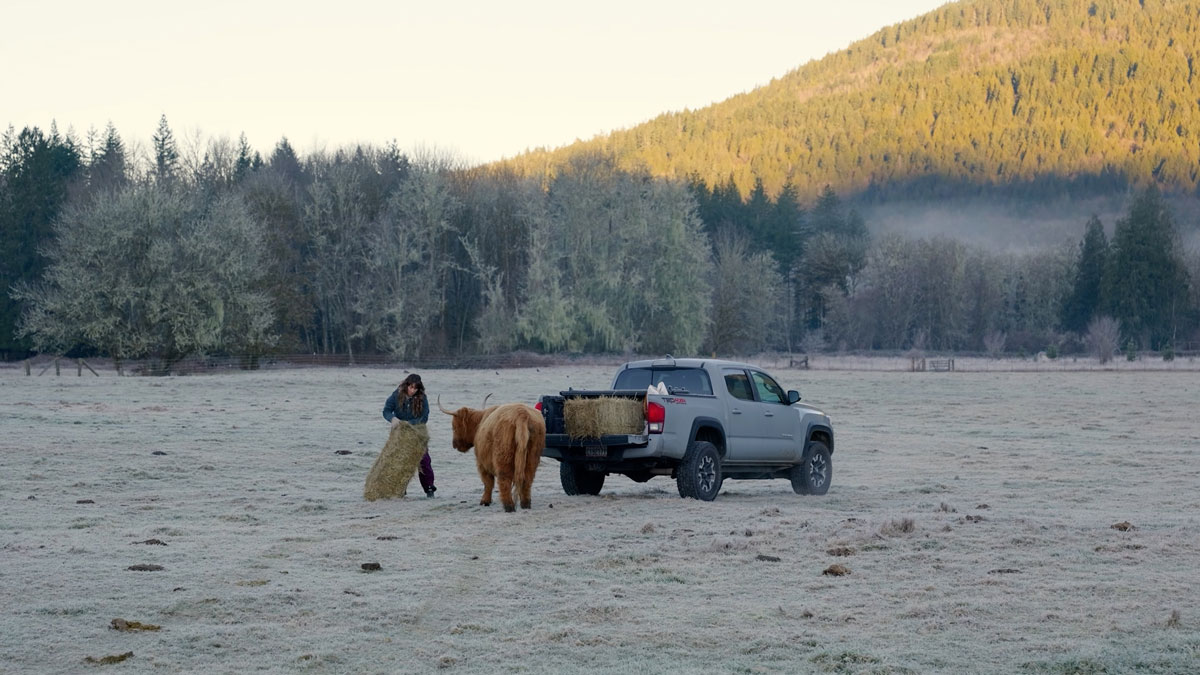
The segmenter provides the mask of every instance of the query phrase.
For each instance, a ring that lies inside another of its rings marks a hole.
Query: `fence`
[[[298,354],[259,356],[240,355],[192,357],[173,363],[168,370],[161,361],[145,360],[116,362],[108,358],[77,359],[63,356],[39,355],[23,361],[0,362],[0,370],[27,375],[45,375],[52,367],[56,375],[68,374],[73,368],[80,377],[84,369],[96,375],[173,375],[212,374],[253,370],[281,370],[297,368],[346,367],[421,370],[453,369],[480,370],[565,366],[617,366],[629,360],[656,357],[647,355],[605,354],[600,355],[511,353],[494,355],[435,356],[400,359],[384,355]],[[1149,355],[1139,355],[1136,361],[1129,362],[1122,358],[1103,363],[1090,356],[1067,356],[1054,359],[1000,358],[960,354],[955,357],[926,357],[881,353],[813,354],[802,356],[782,352],[745,356],[720,356],[754,364],[772,371],[786,368],[819,371],[972,372],[1138,371],[1200,371],[1200,354],[1176,353],[1172,361]]]
[[[61,376],[61,361],[66,360],[65,357],[56,357],[47,363],[37,375],[42,376],[50,367],[54,367],[56,376]],[[82,376],[82,372],[85,367],[95,376],[99,376],[98,372],[82,358],[74,359],[77,371],[77,376]],[[30,358],[22,362],[26,376],[30,376],[32,368]]]
[[[182,375],[244,370],[267,370],[312,367],[367,367],[421,369],[494,369],[521,368],[570,364],[591,365],[616,365],[628,360],[622,356],[544,355],[526,352],[491,355],[435,356],[400,359],[387,355],[318,354],[199,356],[188,357],[168,364],[160,360],[102,360],[112,366],[96,365],[102,370],[110,369],[118,375]],[[96,375],[100,374],[86,360],[57,356],[43,355],[21,361],[26,376],[32,375],[36,369],[39,377],[53,367],[55,375],[62,375],[63,363],[74,362],[79,376],[84,368]]]
[[[910,364],[910,370],[914,372],[923,372],[927,371],[938,372],[951,372],[955,370],[955,362],[953,358],[939,359],[927,359],[923,357],[911,357]]]

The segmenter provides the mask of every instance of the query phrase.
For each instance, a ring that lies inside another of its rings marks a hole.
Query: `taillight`
[[[649,433],[663,433],[665,418],[665,407],[659,403],[653,402],[647,402],[646,409],[646,417]]]
[[[535,404],[534,408],[540,412],[544,411],[543,410],[543,405],[541,401],[539,401]]]

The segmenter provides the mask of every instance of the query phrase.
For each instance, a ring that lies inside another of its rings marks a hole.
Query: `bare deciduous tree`
[[[769,333],[768,327],[782,302],[779,292],[778,276],[774,259],[768,253],[750,253],[747,239],[731,230],[723,230],[714,240],[714,257],[712,271],[712,315],[707,342],[708,350],[721,354],[748,353],[762,351]]]
[[[1004,350],[1007,337],[1006,332],[996,330],[987,334],[983,339],[985,350],[991,358],[997,359]]]
[[[1100,316],[1093,319],[1089,324],[1085,338],[1085,343],[1089,349],[1099,360],[1103,364],[1108,363],[1112,358],[1118,346],[1120,338],[1120,321],[1108,316]]]
[[[827,346],[825,335],[823,329],[816,329],[808,332],[802,340],[802,348],[805,354],[816,354],[824,351]]]
[[[354,337],[362,337],[395,355],[419,355],[425,333],[438,319],[445,307],[445,277],[452,261],[442,245],[451,229],[450,221],[457,204],[442,174],[418,169],[393,195],[383,214],[370,226],[376,236],[369,238],[373,245],[358,263],[366,262],[364,274],[346,281],[352,285],[345,291],[353,297]]]
[[[100,348],[116,359],[148,357],[159,359],[164,372],[186,355],[217,349],[238,349],[248,353],[259,352],[271,343],[272,308],[268,297],[258,289],[265,270],[259,257],[262,246],[261,226],[249,216],[240,200],[225,197],[209,205],[173,190],[151,185],[99,196],[94,203],[67,211],[56,226],[56,242],[49,252],[50,264],[42,284],[20,288],[17,296],[29,301],[32,308],[23,318],[21,330],[40,350],[55,352],[83,343]]]

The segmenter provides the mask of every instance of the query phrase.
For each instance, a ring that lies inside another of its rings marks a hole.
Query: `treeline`
[[[888,28],[754,90],[702,109],[665,114],[635,127],[551,151],[539,151],[514,158],[507,163],[528,176],[551,173],[577,152],[612,154],[622,168],[646,167],[655,177],[698,178],[710,184],[731,180],[745,198],[759,180],[773,198],[789,183],[809,195],[828,183],[843,195],[880,201],[985,195],[1019,202],[1112,193],[1152,177],[1170,192],[1193,193],[1200,184],[1200,75],[1200,3],[1177,0],[962,0]]]
[[[165,366],[191,353],[257,356],[271,353],[388,354],[407,359],[510,351],[735,355],[762,351],[869,350],[1069,351],[1080,348],[1091,320],[1104,317],[1121,328],[1121,344],[1156,350],[1197,337],[1197,259],[1185,256],[1171,215],[1155,189],[1143,191],[1106,240],[1103,226],[1080,214],[1082,247],[1019,256],[973,249],[950,239],[871,238],[867,223],[828,186],[811,196],[788,184],[773,198],[760,181],[745,200],[735,184],[655,179],[646,171],[626,171],[610,155],[577,155],[551,177],[532,180],[504,167],[463,167],[444,157],[409,157],[393,146],[347,148],[300,157],[284,138],[264,158],[241,142],[216,139],[182,153],[164,118],[147,149],[131,153],[113,127],[86,140],[33,128],[5,134],[0,152],[0,223],[3,233],[3,349],[10,359],[33,351],[160,359]]]

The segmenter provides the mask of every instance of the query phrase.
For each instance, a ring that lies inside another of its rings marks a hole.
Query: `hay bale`
[[[402,423],[391,429],[388,439],[367,476],[364,491],[364,498],[369,501],[380,499],[405,497],[409,483],[416,472],[428,445],[429,435],[425,424],[416,425]]]
[[[566,433],[572,438],[595,438],[610,434],[641,434],[645,426],[644,407],[641,401],[634,399],[610,397],[567,399],[564,404],[564,418]]]

